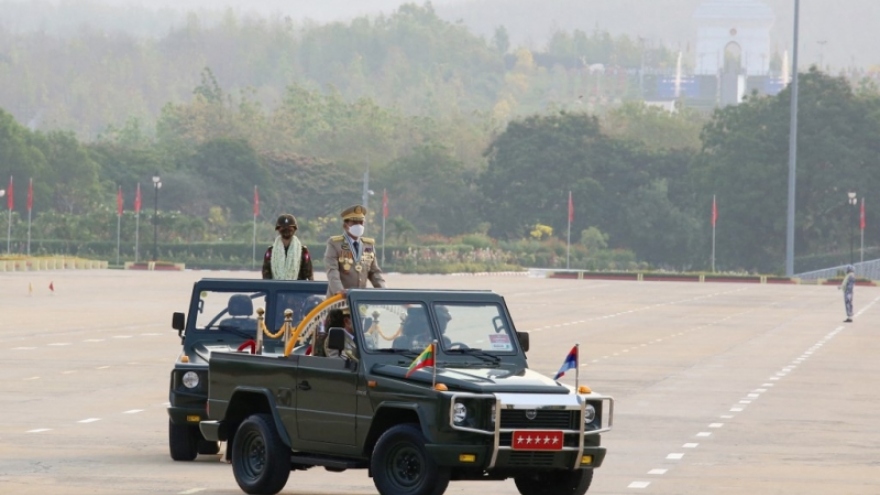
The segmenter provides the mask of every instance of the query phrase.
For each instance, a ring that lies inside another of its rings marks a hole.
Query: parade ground
[[[580,383],[616,398],[613,430],[601,438],[608,451],[604,465],[596,471],[589,494],[700,495],[756,494],[875,495],[880,493],[880,385],[880,287],[855,287],[855,322],[846,324],[842,296],[835,286],[543,279],[517,275],[477,276],[421,276],[388,274],[390,288],[490,289],[504,296],[519,331],[530,331],[529,366],[552,377],[575,342],[580,344]],[[0,495],[128,495],[241,494],[230,468],[218,455],[200,456],[195,462],[176,462],[169,459],[167,404],[170,372],[181,345],[171,325],[172,311],[186,312],[193,282],[203,277],[258,278],[258,272],[141,272],[109,269],[0,273]],[[359,495],[377,493],[365,469],[335,473],[316,468],[293,472],[283,494]],[[447,494],[517,495],[513,480],[501,482],[451,482]],[[574,373],[569,371],[561,381],[574,385]]]

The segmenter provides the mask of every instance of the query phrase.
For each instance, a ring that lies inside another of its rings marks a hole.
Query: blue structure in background
[[[696,98],[700,96],[700,83],[695,77],[682,77],[680,81],[679,94],[679,98]],[[656,95],[657,99],[676,99],[675,78],[664,77],[657,80]]]

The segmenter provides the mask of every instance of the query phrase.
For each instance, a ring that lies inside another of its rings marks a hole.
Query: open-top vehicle
[[[188,461],[195,459],[198,454],[218,454],[220,445],[215,441],[204,440],[197,425],[206,418],[208,358],[215,352],[234,352],[245,343],[256,338],[256,330],[261,319],[256,309],[263,309],[262,322],[268,328],[275,329],[283,326],[285,310],[291,309],[291,324],[296,324],[307,313],[324,299],[327,289],[326,282],[219,279],[204,279],[194,283],[187,316],[183,313],[173,313],[172,326],[181,338],[182,350],[171,372],[169,394],[169,448],[172,459]],[[266,352],[283,354],[285,344],[282,339],[266,337],[264,347]]]
[[[367,468],[380,495],[441,495],[452,480],[503,480],[511,477],[522,495],[557,494],[584,495],[606,454],[599,435],[612,427],[613,399],[580,386],[578,391],[529,369],[525,353],[529,346],[529,334],[516,331],[503,298],[494,292],[362,289],[329,299],[304,317],[282,355],[244,352],[212,353],[209,363],[209,419],[201,422],[201,432],[210,442],[225,441],[237,483],[248,494],[275,494],[284,487],[292,471],[321,466],[330,471]],[[332,310],[348,309],[352,315],[351,328],[324,328],[325,316]]]

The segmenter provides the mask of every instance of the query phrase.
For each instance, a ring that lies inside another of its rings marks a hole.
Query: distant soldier
[[[844,322],[848,323],[852,322],[853,312],[853,300],[855,280],[854,265],[847,265],[846,270],[846,274],[838,290],[843,290],[845,309],[847,317]]]
[[[262,278],[280,280],[314,280],[312,263],[308,249],[295,235],[297,224],[295,217],[290,214],[282,214],[277,218],[275,230],[279,233],[272,245],[266,251],[262,268]]]
[[[355,288],[365,288],[368,279],[374,287],[381,288],[386,287],[382,272],[377,263],[374,239],[363,237],[366,208],[361,205],[354,205],[344,210],[341,215],[343,222],[344,234],[328,238],[324,260],[329,284],[328,295],[344,293],[346,289]]]

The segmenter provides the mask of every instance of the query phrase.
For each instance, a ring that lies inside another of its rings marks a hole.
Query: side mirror
[[[172,328],[181,332],[185,329],[185,314],[180,312],[174,312],[172,318]]]
[[[517,331],[516,333],[520,346],[523,350],[523,352],[528,352],[530,347],[529,344],[530,343],[529,338],[529,333],[525,332]]]
[[[341,352],[345,349],[345,337],[346,331],[342,328],[337,327],[333,327],[329,329],[327,339],[327,348]]]

